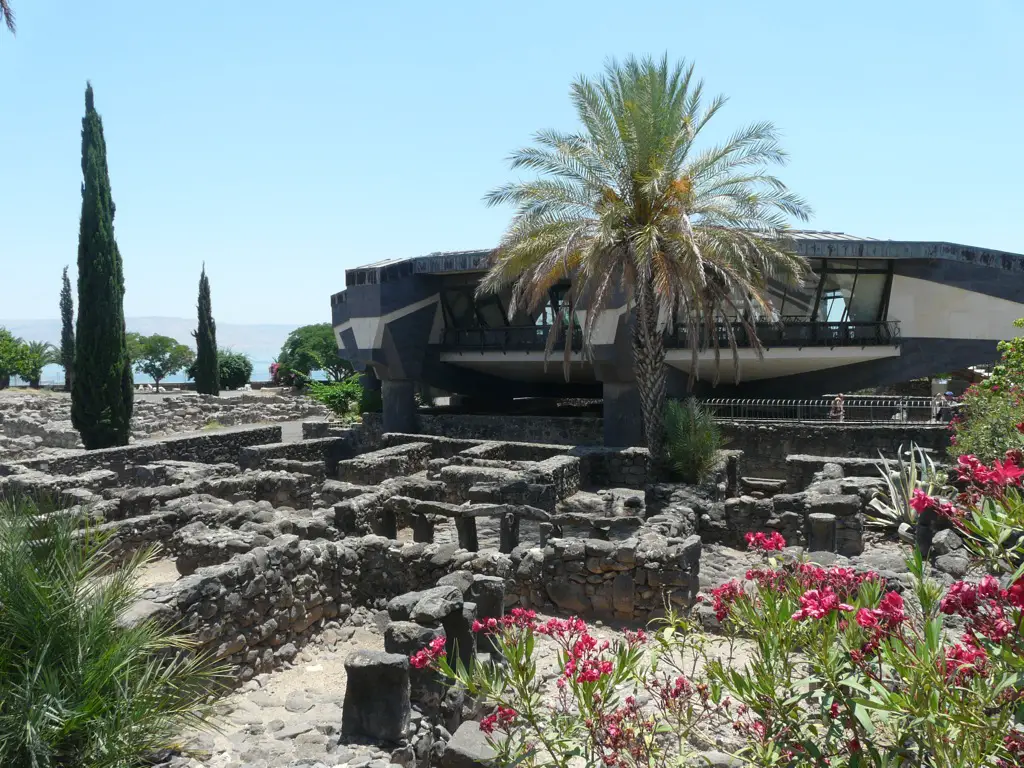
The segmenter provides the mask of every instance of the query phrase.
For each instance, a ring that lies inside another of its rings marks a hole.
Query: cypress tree
[[[82,122],[82,204],[78,256],[78,306],[72,386],[72,421],[88,450],[128,444],[133,403],[133,380],[127,345],[123,306],[124,284],[122,260],[115,240],[113,224],[115,209],[111,194],[102,121],[95,109],[91,84],[87,84],[85,115]]]
[[[204,263],[199,283],[198,308],[198,328],[193,333],[197,347],[194,377],[198,394],[219,395],[220,389],[220,381],[216,339],[216,328],[212,313],[209,281],[205,273]]]
[[[68,275],[68,269],[66,265],[63,270],[62,283],[62,288],[60,296],[60,311],[62,324],[60,353],[61,363],[65,372],[65,390],[70,392],[73,372],[75,344],[74,325],[74,312],[70,281]]]

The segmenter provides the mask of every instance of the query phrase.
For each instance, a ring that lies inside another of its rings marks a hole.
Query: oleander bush
[[[734,757],[749,766],[787,768],[799,766],[953,768],[1024,766],[1024,557],[1024,502],[1020,486],[1024,470],[1019,452],[987,465],[971,455],[959,459],[953,498],[932,497],[920,486],[910,491],[918,511],[931,510],[957,528],[974,554],[979,577],[942,586],[917,550],[907,560],[911,584],[889,583],[880,574],[782,556],[783,537],[758,532],[747,537],[750,548],[762,554],[763,564],[710,591],[711,606],[725,636],[716,646],[685,617],[670,610],[648,633],[626,633],[614,642],[602,640],[579,618],[541,620],[531,611],[516,609],[502,619],[475,623],[474,630],[491,634],[502,663],[448,664],[443,638],[411,657],[413,667],[432,667],[487,704],[489,711],[479,724],[497,753],[498,766],[692,766],[697,746],[714,743],[713,733],[729,729],[742,741]],[[537,673],[542,641],[557,648],[558,674],[552,685]],[[731,652],[742,641],[748,650],[742,660]]]

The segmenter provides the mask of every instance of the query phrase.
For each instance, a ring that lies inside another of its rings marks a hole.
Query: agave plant
[[[892,462],[880,452],[881,463],[877,466],[886,484],[886,490],[877,492],[869,504],[867,525],[873,528],[887,530],[898,529],[904,522],[912,527],[918,523],[918,513],[910,504],[915,489],[919,489],[930,496],[939,496],[944,486],[944,478],[926,451],[912,442],[909,451],[904,451],[902,445],[898,448],[896,460]]]
[[[127,621],[125,615],[139,597],[138,574],[156,555],[155,549],[140,551],[118,568],[105,548],[110,535],[96,531],[81,514],[54,513],[54,504],[22,497],[0,498],[0,765],[39,768],[86,766],[93,768],[126,768],[139,765],[144,756],[172,745],[183,729],[203,726],[212,714],[210,695],[222,686],[223,670],[208,657],[197,653],[194,641],[153,620]]]
[[[708,477],[716,465],[718,452],[724,444],[724,439],[711,411],[702,406],[695,398],[691,397],[684,403],[670,400],[666,408],[665,420],[666,455],[669,471],[685,482],[695,484],[702,482]]]

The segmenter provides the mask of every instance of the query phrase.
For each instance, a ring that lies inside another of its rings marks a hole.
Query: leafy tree
[[[633,313],[632,348],[646,441],[653,457],[662,457],[665,392],[665,354],[661,319],[688,329],[687,338],[717,344],[716,323],[735,319],[768,315],[767,278],[791,283],[804,272],[805,262],[792,252],[785,238],[788,217],[807,218],[810,209],[764,167],[785,162],[773,125],[763,121],[741,129],[722,144],[700,149],[698,138],[726,101],[721,96],[705,102],[702,83],[693,81],[693,66],[631,57],[621,64],[612,61],[597,81],[581,77],[572,85],[572,99],[583,130],[570,134],[547,131],[536,134],[536,145],[513,153],[511,167],[539,172],[541,179],[510,183],[489,193],[489,204],[512,203],[517,210],[478,292],[489,295],[512,285],[512,312],[523,309],[537,312],[547,301],[550,287],[571,278],[567,316],[587,310],[581,331],[586,343],[612,296],[623,290]],[[551,343],[564,332],[567,345],[572,332],[560,314],[553,325]],[[753,324],[746,320],[750,336],[756,339]]]
[[[60,352],[51,344],[44,342],[30,342],[22,344],[21,363],[18,373],[29,382],[30,387],[39,388],[43,368],[48,365],[60,363]]]
[[[65,265],[62,277],[62,288],[60,296],[60,311],[62,324],[60,354],[60,364],[64,367],[65,375],[65,389],[70,391],[73,372],[75,342],[74,329],[74,309],[70,281],[68,275],[68,269]]]
[[[218,353],[219,380],[224,389],[237,389],[243,387],[251,381],[253,366],[252,362],[246,354],[237,352],[227,349],[220,349]]]
[[[197,346],[197,354],[193,378],[195,379],[197,392],[210,395],[219,395],[221,386],[218,350],[216,342],[216,326],[213,318],[209,284],[204,264],[199,284],[199,293],[197,306],[198,314],[198,328],[193,333]]]
[[[0,672],[0,765],[51,768],[78,766],[118,768],[148,764],[143,758],[172,745],[183,729],[201,726],[214,714],[210,696],[224,686],[224,670],[196,651],[196,643],[152,618],[128,625],[120,620],[140,597],[139,575],[155,558],[155,549],[141,549],[119,568],[107,548],[113,533],[88,524],[87,512],[51,514],[58,506],[19,497],[0,498]]]
[[[82,122],[82,168],[84,177],[78,255],[78,308],[72,393],[72,422],[81,435],[86,449],[93,449],[128,444],[133,401],[132,369],[127,346],[123,306],[124,282],[122,261],[115,238],[113,224],[115,208],[111,195],[102,122],[95,109],[92,87],[88,83],[85,96],[86,112]]]
[[[23,358],[25,350],[22,342],[6,329],[0,326],[0,389],[6,388],[9,384],[10,377],[14,375],[20,375],[24,365]]]
[[[315,371],[324,371],[332,381],[340,381],[348,376],[352,371],[351,363],[338,357],[338,348],[333,329],[327,322],[299,327],[290,333],[281,349],[277,362],[279,367],[290,373],[307,376]]]
[[[164,378],[190,366],[196,357],[191,349],[170,337],[155,334],[137,338],[138,350],[132,359],[136,370],[153,378],[158,392],[160,382]]]

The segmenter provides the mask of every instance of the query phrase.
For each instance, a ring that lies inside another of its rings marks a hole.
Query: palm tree
[[[214,715],[210,696],[224,690],[224,668],[196,650],[195,640],[176,633],[157,619],[132,620],[128,612],[140,597],[139,572],[153,561],[155,549],[140,550],[118,568],[110,553],[111,532],[99,531],[86,513],[56,512],[58,506],[23,497],[0,497],[0,659],[0,765],[45,768],[80,766],[107,768],[142,765],[144,758],[173,745],[184,729],[203,726]]]
[[[61,363],[59,350],[50,343],[42,342],[29,342],[24,344],[23,365],[22,373],[32,388],[39,388],[43,368],[48,365]]]
[[[764,121],[739,130],[723,143],[699,148],[701,134],[726,101],[720,96],[705,102],[702,82],[694,81],[692,64],[629,58],[622,64],[612,61],[598,81],[578,77],[570,92],[583,130],[569,134],[547,131],[536,134],[535,145],[512,154],[511,167],[539,172],[541,178],[502,185],[487,195],[489,205],[513,203],[517,209],[478,292],[492,294],[512,285],[510,313],[520,309],[534,311],[546,302],[550,287],[571,278],[567,302],[571,313],[586,310],[581,329],[585,354],[589,354],[591,331],[613,295],[623,292],[633,313],[632,345],[646,444],[656,459],[662,456],[665,385],[664,329],[675,323],[685,329],[692,348],[691,384],[696,373],[698,351],[711,345],[720,359],[715,324],[729,320],[729,345],[738,360],[731,322],[746,323],[754,340],[752,319],[772,315],[766,287],[768,277],[785,282],[798,281],[806,263],[790,249],[786,236],[788,218],[807,219],[810,208],[766,168],[786,162],[773,125]],[[548,342],[549,352],[558,335],[565,335],[567,364],[573,325],[556,316]]]
[[[10,5],[9,0],[0,0],[0,22],[4,23],[12,34],[16,33],[15,15]]]

